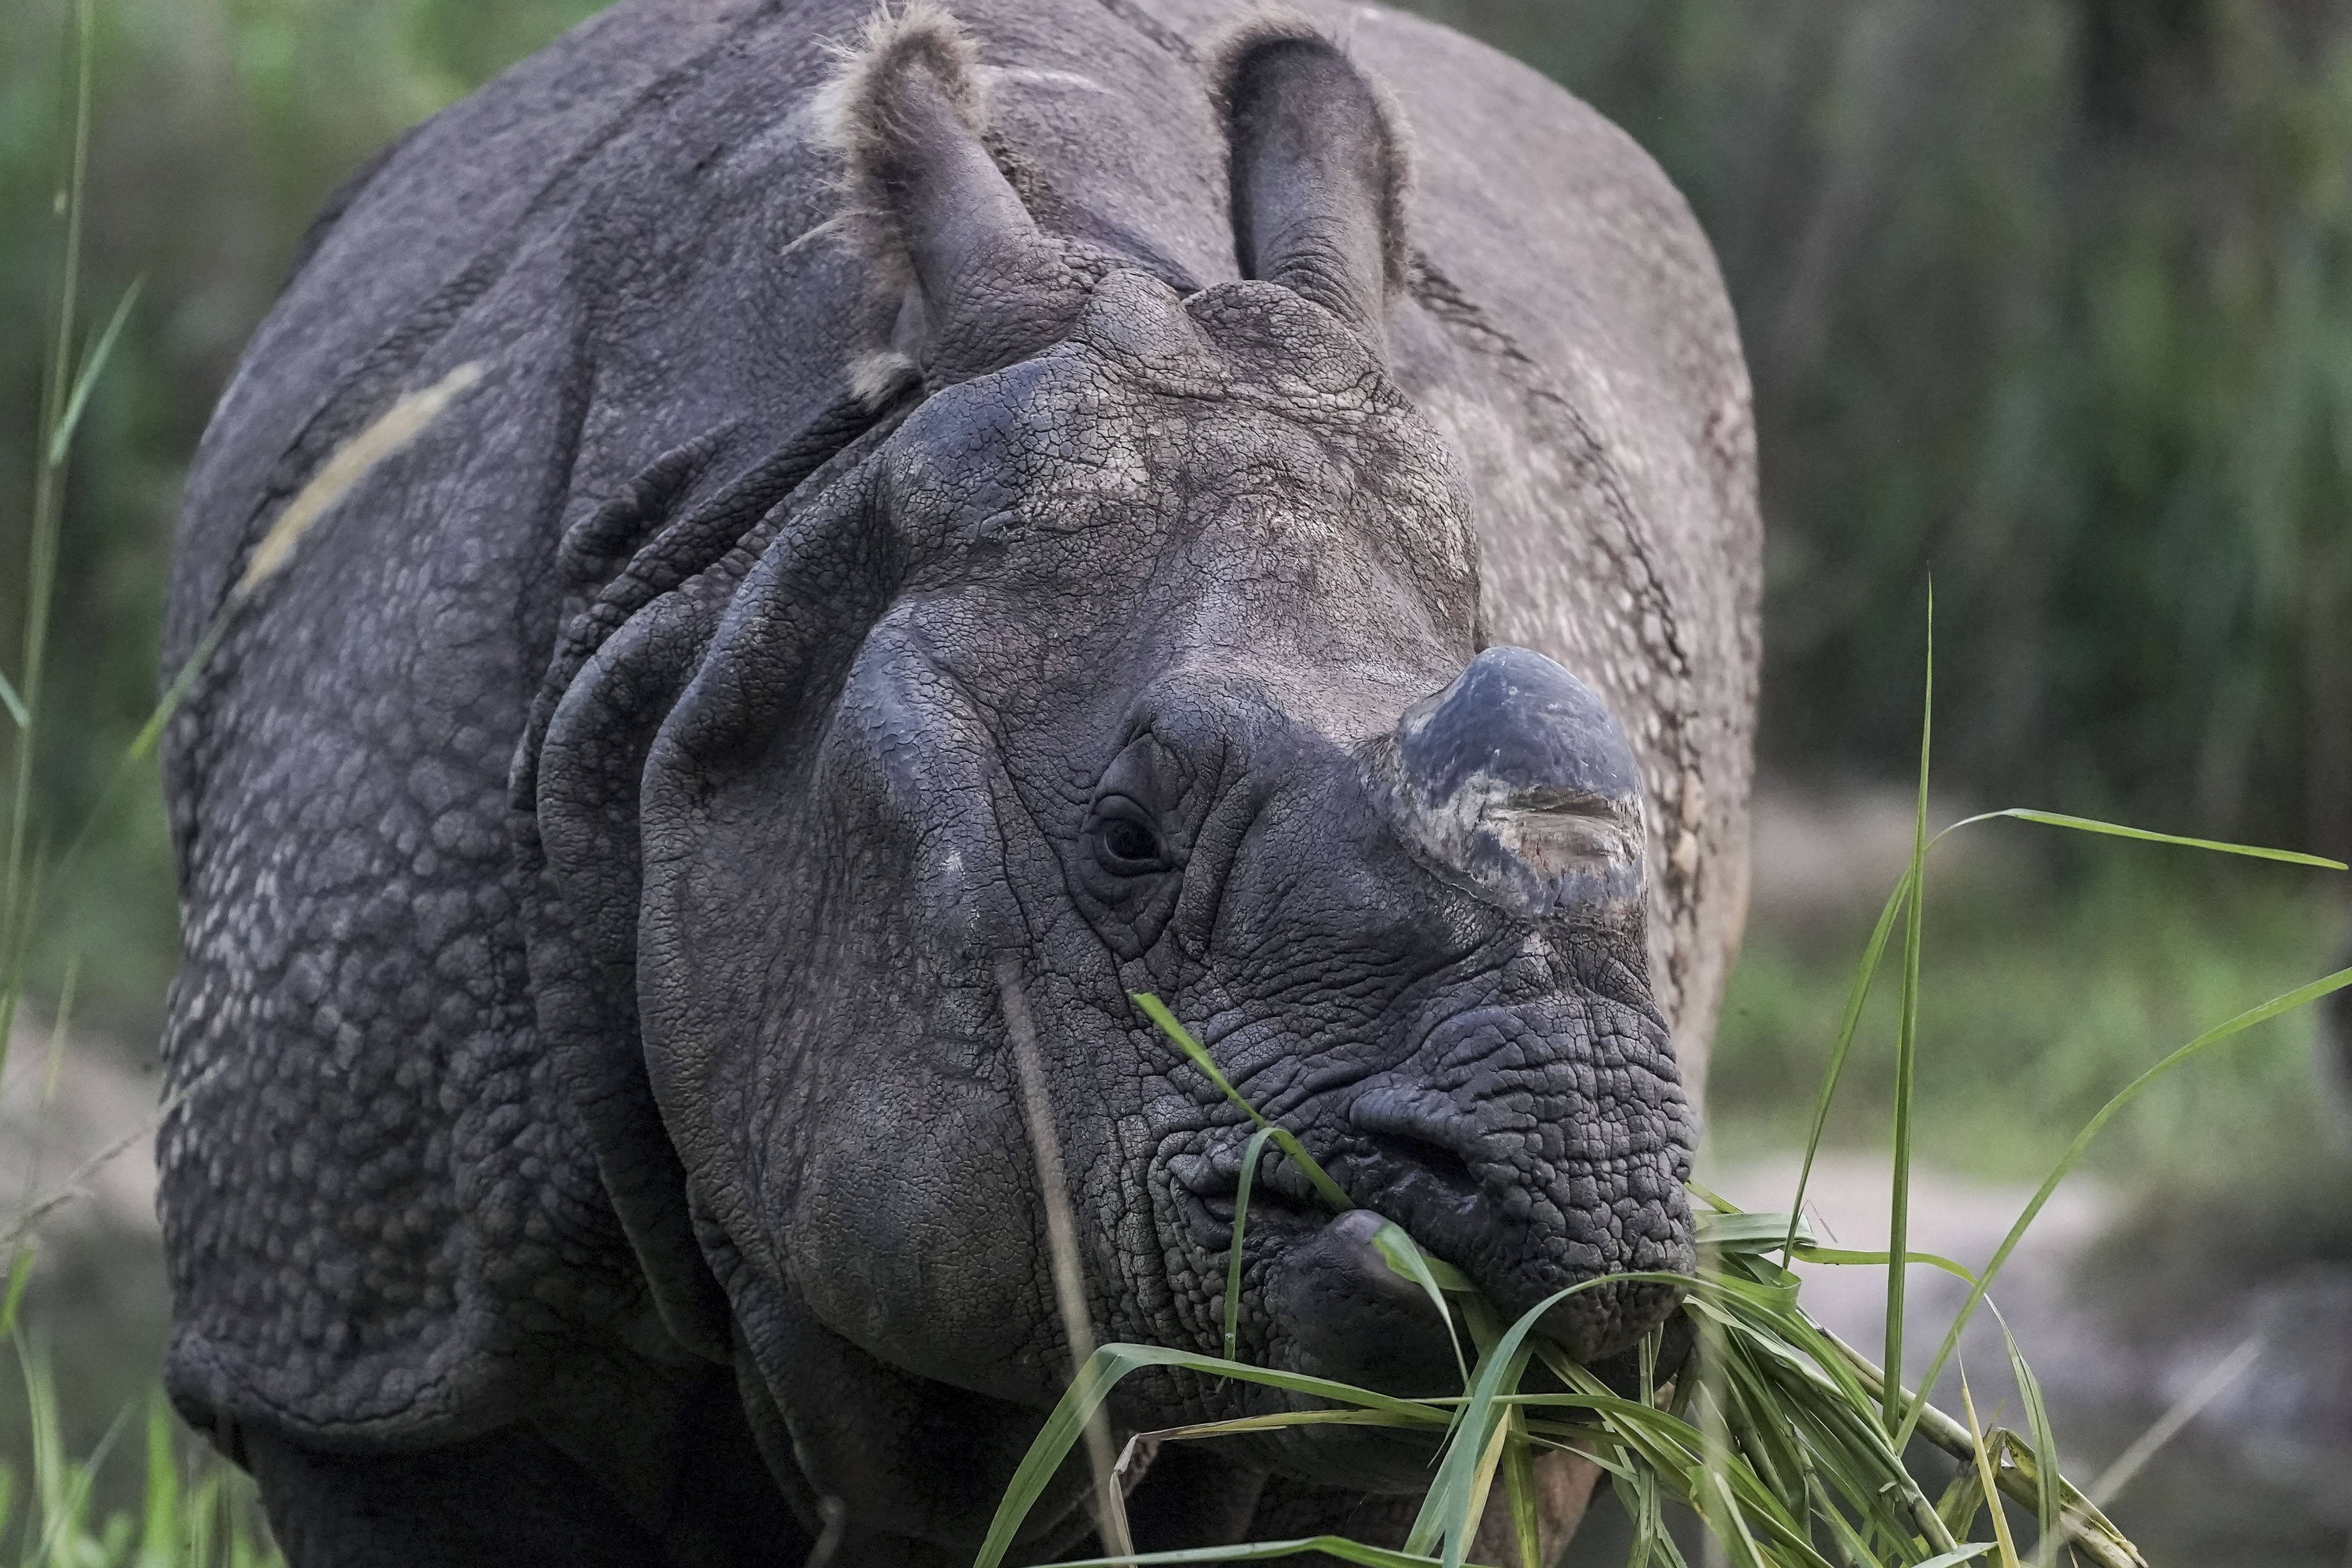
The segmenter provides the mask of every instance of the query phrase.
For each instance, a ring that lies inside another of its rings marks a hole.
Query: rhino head
[[[1590,689],[1533,651],[1478,646],[1474,508],[1460,465],[1386,372],[1383,318],[1398,273],[1402,153],[1381,99],[1329,45],[1276,28],[1236,42],[1222,66],[1240,280],[1185,292],[1137,266],[1091,265],[1042,233],[990,153],[969,45],[933,12],[873,35],[835,94],[867,249],[898,295],[894,346],[921,378],[908,411],[778,504],[709,588],[686,584],[635,613],[570,684],[551,721],[535,787],[551,874],[602,961],[580,984],[636,1016],[663,1150],[606,1152],[604,1167],[677,1337],[734,1359],[769,1417],[772,1461],[879,1528],[969,1543],[1070,1371],[999,977],[1034,1019],[1096,1336],[1219,1352],[1235,1187],[1249,1125],[1129,1001],[1156,993],[1262,1111],[1290,1128],[1360,1209],[1335,1217],[1287,1160],[1263,1166],[1246,1226],[1239,1351],[1246,1360],[1417,1394],[1457,1382],[1443,1327],[1369,1243],[1384,1215],[1515,1312],[1601,1273],[1687,1268],[1689,1117],[1645,972],[1641,776],[1624,734]],[[1364,1489],[1424,1485],[1427,1450],[1379,1436],[1306,1427],[1250,1450],[1252,1465]],[[1546,1327],[1584,1359],[1619,1352],[1671,1310],[1671,1290],[1621,1284],[1570,1297]],[[1133,1429],[1274,1408],[1264,1390],[1172,1373],[1130,1379],[1113,1409]],[[646,1217],[673,1169],[691,1223]],[[697,1266],[722,1304],[694,1327]]]

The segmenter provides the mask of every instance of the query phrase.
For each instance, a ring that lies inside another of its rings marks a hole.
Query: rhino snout
[[[1450,685],[1407,709],[1392,733],[1372,746],[1365,763],[1366,781],[1400,838],[1433,871],[1524,918],[1627,916],[1641,906],[1645,832],[1639,769],[1624,733],[1596,694],[1556,662],[1528,649],[1501,646],[1485,650]]]
[[[1687,1173],[1688,1131],[1679,1095],[1639,1068],[1582,1050],[1541,1061],[1542,1042],[1514,1026],[1507,1052],[1519,1060],[1488,1083],[1447,1095],[1404,1079],[1370,1084],[1350,1106],[1348,1121],[1367,1152],[1344,1163],[1351,1192],[1466,1273],[1507,1315],[1516,1317],[1561,1289],[1615,1273],[1686,1273],[1696,1261],[1691,1215],[1682,1184]],[[1626,1280],[1588,1288],[1549,1309],[1542,1328],[1580,1361],[1594,1362],[1622,1352],[1670,1312],[1679,1294],[1670,1285]],[[1598,1082],[1617,1081],[1598,1099],[1588,1098],[1575,1083],[1586,1076]],[[1493,1033],[1497,1018],[1465,1019],[1476,1033]]]

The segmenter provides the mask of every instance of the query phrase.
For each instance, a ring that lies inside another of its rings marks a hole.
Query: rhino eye
[[[1165,868],[1167,860],[1160,837],[1137,805],[1129,801],[1114,799],[1101,804],[1094,836],[1094,858],[1104,869],[1121,876],[1141,875]]]

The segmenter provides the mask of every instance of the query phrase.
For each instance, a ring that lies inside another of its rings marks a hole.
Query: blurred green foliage
[[[2058,889],[2013,828],[1993,827],[2009,843],[1964,837],[1939,852],[1928,898],[1920,1008],[1917,1157],[1934,1166],[1998,1182],[2039,1175],[2109,1098],[2149,1065],[2214,1025],[2339,966],[2336,889],[2327,873],[2228,864],[2186,851],[2107,845],[2095,869]],[[2342,1196],[2352,1173],[2339,1149],[2346,1110],[2309,1047],[2310,1012],[2265,1025],[2156,1084],[2092,1146],[2087,1163],[2139,1189],[2151,1183],[2221,1203],[2312,1189]],[[1728,990],[1708,1085],[1710,1131],[1723,1157],[1803,1145],[1826,1051],[1876,909],[1856,906],[1756,922]],[[1891,957],[1863,1016],[1854,1069],[1843,1080],[1827,1132],[1830,1144],[1870,1149],[1885,1142],[1895,1094],[1883,1053],[1895,1036],[1898,979]]]
[[[1742,323],[1756,388],[1769,529],[1765,754],[1783,768],[1899,772],[1917,730],[1916,692],[1901,674],[1916,643],[1922,579],[1933,569],[1939,607],[1938,763],[1971,795],[2344,853],[2352,834],[2352,10],[2319,0],[1431,0],[1423,6],[1551,72],[1630,131],[1680,184],[1717,248]]]
[[[156,698],[158,626],[178,487],[210,411],[247,336],[268,307],[310,215],[337,183],[386,142],[598,7],[578,0],[96,0],[95,92],[83,275],[84,330],[95,327],[135,279],[143,291],[85,417],[72,466],[37,787],[51,848],[74,832]],[[73,7],[65,0],[0,0],[0,668],[16,672],[24,607],[20,591],[42,352],[57,280],[61,226],[52,211],[70,124]],[[176,952],[170,849],[152,769],[118,802],[73,888],[61,889],[43,944],[52,985],[68,952],[84,952],[83,1016],[112,1033],[150,1037]]]
[[[1766,756],[1784,772],[1902,773],[1917,729],[1914,665],[1922,584],[1932,568],[1943,609],[1938,763],[1963,794],[2343,852],[2352,834],[2352,11],[2314,0],[1420,0],[1418,7],[1529,58],[1626,126],[1681,184],[1720,252],[1754,365],[1769,528]],[[67,832],[152,700],[158,611],[178,481],[241,343],[266,309],[310,211],[375,147],[596,8],[582,0],[100,0],[86,327],[139,278],[146,289],[88,419],[72,477],[52,697],[64,716],[37,773],[47,823]],[[58,226],[49,218],[68,81],[67,0],[0,0],[0,498],[26,496],[41,327],[55,279]],[[96,1022],[144,1034],[173,957],[169,855],[151,780],[121,805],[47,942],[90,952],[84,993]],[[0,567],[0,650],[14,650],[20,611],[14,566]],[[0,503],[0,562],[21,562],[22,506]]]

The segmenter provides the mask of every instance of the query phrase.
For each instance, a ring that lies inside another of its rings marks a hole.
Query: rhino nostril
[[[1449,1098],[1420,1087],[1391,1082],[1372,1088],[1355,1100],[1348,1110],[1349,1142],[1364,1151],[1368,1189],[1388,1185],[1401,1178],[1413,1179],[1422,1187],[1444,1189],[1465,1199],[1483,1186],[1471,1163],[1471,1152],[1477,1147],[1477,1128]]]
[[[1466,1197],[1475,1196],[1481,1186],[1468,1162],[1458,1150],[1433,1136],[1422,1136],[1411,1131],[1382,1131],[1363,1134],[1377,1162],[1402,1167],[1412,1175]]]

